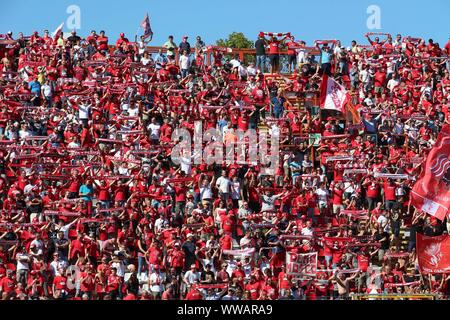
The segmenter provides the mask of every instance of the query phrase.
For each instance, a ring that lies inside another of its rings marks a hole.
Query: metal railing
[[[351,300],[438,300],[436,299],[441,298],[443,297],[436,294],[354,294],[352,295],[351,296]]]

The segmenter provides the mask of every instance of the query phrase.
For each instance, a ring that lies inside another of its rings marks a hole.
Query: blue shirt
[[[33,81],[29,83],[29,88],[30,86],[31,93],[40,94],[41,88],[41,84],[37,81]]]
[[[169,62],[168,61],[166,57],[162,54],[160,56],[159,52],[155,57],[154,60],[156,64],[156,69],[160,69],[163,67],[159,64],[165,63]]]
[[[300,175],[300,172],[299,171],[295,172],[292,170],[296,170],[301,169],[301,168],[300,164],[294,161],[292,161],[289,165],[290,168],[291,166],[291,174],[294,178],[295,177]]]
[[[91,201],[92,199],[92,187],[84,184],[80,186],[79,193],[83,194],[87,194],[89,195],[85,196],[80,197],[85,201]]]
[[[220,119],[218,123],[220,131],[222,131],[223,127],[225,127],[227,125],[227,121],[222,119],[221,121]]]
[[[281,111],[283,108],[283,98],[273,97],[271,100],[272,103],[274,107],[274,110],[279,111]]]
[[[326,63],[330,63],[331,58],[331,54],[328,52],[324,50],[322,50],[321,61],[322,64]]]

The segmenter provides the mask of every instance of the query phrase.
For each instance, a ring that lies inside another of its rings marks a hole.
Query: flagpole
[[[135,36],[135,41],[137,45],[137,37],[139,30],[141,27],[142,26],[139,26],[136,31]]]

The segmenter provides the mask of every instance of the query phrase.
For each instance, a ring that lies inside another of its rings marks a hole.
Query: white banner
[[[237,256],[250,256],[254,254],[255,250],[255,248],[245,248],[247,249],[231,250],[223,250],[223,254]]]
[[[286,252],[286,271],[288,275],[292,275],[301,276],[308,275],[315,276],[317,272],[317,252],[301,254]]]

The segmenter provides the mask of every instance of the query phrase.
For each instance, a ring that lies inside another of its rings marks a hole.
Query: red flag
[[[62,34],[62,30],[64,23],[65,22],[61,23],[58,27],[53,33],[53,37],[54,41],[57,41],[59,39],[61,32]]]
[[[421,272],[430,273],[445,273],[450,271],[450,236],[447,234],[435,237],[430,237],[421,235],[417,233],[417,251],[419,267]]]
[[[320,107],[324,109],[328,109],[335,110],[342,112],[344,112],[344,107],[348,101],[349,101],[350,97],[345,88],[338,83],[332,78],[328,77],[328,75],[324,74],[322,80],[320,92]]]
[[[153,33],[151,29],[150,22],[149,18],[148,13],[147,13],[143,21],[141,22],[141,26],[144,30],[144,38],[148,38],[149,36],[153,34]]]
[[[411,193],[411,203],[419,210],[424,211],[442,221],[445,217],[450,207],[450,126],[446,125],[442,130],[434,146],[427,157],[426,163],[421,176],[414,186]]]

